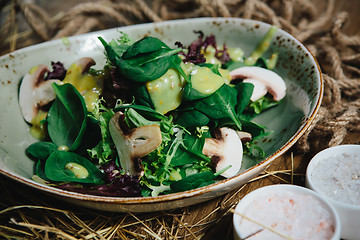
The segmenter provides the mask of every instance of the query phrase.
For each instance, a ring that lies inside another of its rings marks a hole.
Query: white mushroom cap
[[[124,114],[121,112],[117,112],[111,119],[109,124],[109,128],[111,136],[115,144],[122,169],[131,175],[136,176],[141,176],[143,173],[142,166],[138,159],[153,151],[161,144],[162,140],[161,131],[159,125],[147,125],[135,128],[136,129],[128,129],[128,128],[124,120]]]
[[[268,91],[265,85],[262,81],[255,79],[253,79],[249,78],[242,81],[245,82],[250,83],[254,85],[253,93],[252,94],[250,100],[254,102],[256,101],[267,94]]]
[[[48,67],[44,65],[40,65],[36,67],[33,73],[29,73],[24,76],[20,85],[19,92],[19,101],[20,109],[22,113],[25,120],[30,123],[37,114],[39,112],[40,108],[46,105],[55,99],[55,93],[51,85],[54,82],[60,82],[60,80],[44,80],[45,74],[49,72]]]
[[[241,167],[243,155],[243,148],[241,139],[239,137],[237,132],[230,128],[225,127],[218,129],[218,132],[215,132],[215,138],[206,138],[203,150],[203,154],[211,158],[217,172],[231,165],[231,167],[225,171],[220,175],[227,178],[230,178],[238,174]]]
[[[273,97],[274,101],[279,101],[285,97],[286,91],[286,86],[284,81],[278,74],[273,71],[264,68],[253,66],[245,66],[247,67],[242,67],[235,69],[230,72],[231,79],[244,79],[244,83],[245,82],[253,83],[255,87],[254,92],[251,100],[255,99],[259,99],[260,97],[265,96],[263,89],[264,87]],[[261,84],[264,86],[263,88]],[[259,90],[259,92],[256,91]]]

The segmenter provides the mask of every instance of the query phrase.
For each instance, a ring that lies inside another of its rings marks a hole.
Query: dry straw
[[[343,26],[351,20],[346,12],[335,13],[336,0],[319,1],[305,0],[174,0],[136,0],[82,1],[74,5],[74,1],[62,0],[62,6],[71,6],[51,16],[45,8],[47,0],[1,0],[0,5],[0,54],[44,41],[101,29],[147,22],[153,22],[181,18],[204,17],[238,17],[255,19],[275,25],[289,32],[305,43],[318,60],[323,71],[325,85],[323,102],[315,120],[309,129],[297,143],[293,150],[302,153],[314,153],[327,147],[345,143],[351,134],[358,134],[360,130],[360,55],[360,35],[350,36],[344,33]],[[189,208],[159,213],[141,215],[92,212],[85,209],[75,209],[61,202],[42,201],[44,196],[22,191],[9,193],[5,180],[0,178],[1,195],[0,200],[1,211],[0,216],[0,238],[9,239],[17,238],[24,239],[177,239],[200,239],[210,227],[221,223],[222,219],[229,216],[230,210],[242,195],[245,186],[222,197],[217,206],[198,217],[189,218]],[[277,172],[267,172],[247,184],[252,184],[262,178],[274,176],[287,178],[278,181],[293,181],[293,164],[290,170],[281,170]],[[314,2],[322,2],[325,8],[320,9]],[[22,205],[24,199],[33,206]],[[66,210],[49,207],[54,205]]]

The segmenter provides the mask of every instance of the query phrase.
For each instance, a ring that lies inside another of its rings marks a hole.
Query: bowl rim
[[[312,113],[307,117],[305,122],[289,140],[275,152],[257,164],[247,169],[243,172],[231,178],[222,180],[213,184],[195,189],[182,192],[152,197],[112,197],[84,194],[68,191],[40,184],[30,179],[26,179],[0,169],[0,173],[10,178],[27,185],[55,195],[67,198],[72,198],[77,200],[110,203],[115,203],[127,205],[151,203],[158,203],[166,201],[172,201],[191,197],[209,192],[214,188],[219,187],[225,183],[235,183],[239,176],[249,174],[259,168],[264,168],[292,147],[296,142],[308,129],[319,111],[323,96],[324,86],[324,82],[320,66],[315,57],[310,51],[305,44],[289,33],[279,28],[278,30],[284,35],[294,40],[297,45],[308,54],[315,67],[314,72],[317,76],[317,80],[319,81],[319,87],[316,100]],[[238,21],[256,25],[256,24],[268,27],[273,25],[256,20],[231,17],[200,17],[198,18],[180,19],[158,22],[145,23],[114,28],[91,32],[79,35],[67,37],[69,40],[89,36],[96,34],[102,34],[107,31],[111,31],[120,29],[126,32],[126,28],[151,26],[154,28],[164,25],[180,23],[190,23],[195,21],[202,22],[215,22]],[[62,41],[62,39],[56,39],[23,48],[15,51],[18,53],[32,49],[40,48],[52,44],[57,41]],[[3,59],[10,56],[15,52],[10,52],[10,53],[3,55],[0,59]]]
[[[337,211],[333,205],[325,198],[321,195],[314,191],[305,187],[300,186],[291,184],[277,184],[273,185],[270,185],[258,188],[244,196],[238,203],[235,208],[235,212],[240,210],[238,209],[244,206],[240,205],[245,202],[246,203],[251,200],[259,194],[269,192],[274,192],[278,191],[285,192],[290,192],[310,195],[320,201],[322,205],[325,205],[327,209],[333,217],[335,226],[334,233],[331,240],[336,240],[340,238],[341,232],[341,224],[340,217]],[[241,217],[240,215],[233,213],[233,219],[232,223],[234,228],[234,234],[240,235],[239,227],[241,227],[237,223]]]
[[[341,206],[341,207],[357,211],[360,211],[360,205],[353,204],[340,201],[332,198],[322,192],[316,185],[313,180],[311,176],[313,171],[316,169],[316,165],[322,160],[323,160],[323,156],[326,156],[334,152],[338,153],[342,153],[347,151],[352,150],[351,152],[358,152],[360,156],[360,145],[352,144],[342,144],[344,145],[340,145],[327,148],[317,153],[310,161],[307,167],[306,172],[306,183],[307,187],[320,194],[324,197],[328,199],[332,203]]]

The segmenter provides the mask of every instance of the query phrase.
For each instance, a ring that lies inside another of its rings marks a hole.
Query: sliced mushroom
[[[20,108],[24,118],[27,122],[32,123],[32,121],[37,115],[40,110],[55,99],[56,95],[51,85],[54,82],[59,84],[62,81],[55,79],[45,80],[45,76],[49,71],[48,67],[44,65],[39,65],[34,68],[29,73],[24,76],[20,85],[19,92],[19,102]],[[94,59],[87,57],[83,57],[76,61],[75,65],[80,67],[79,72],[81,74],[88,72],[91,66],[95,65]],[[65,79],[64,83],[69,82],[75,86],[76,84],[72,82]],[[71,75],[71,71],[67,71],[67,75]],[[97,88],[94,92],[98,92]]]
[[[96,64],[95,60],[93,58],[89,57],[84,57],[77,60],[76,64],[80,66],[81,66],[82,70],[82,74],[83,74],[89,71],[90,67]]]
[[[284,81],[278,74],[273,71],[264,68],[253,66],[245,66],[247,67],[242,67],[232,70],[230,74],[232,80],[237,79],[242,79],[246,82],[253,83],[255,87],[254,90],[253,95],[251,99],[253,102],[257,100],[263,96],[268,92],[272,95],[275,101],[279,101],[285,97],[286,91],[286,86]],[[265,93],[263,89],[267,89]]]
[[[55,93],[51,85],[51,84],[55,82],[59,84],[60,80],[54,80],[56,79],[48,80],[44,80],[45,74],[49,72],[49,69],[44,65],[39,65],[30,73],[26,74],[23,78],[19,90],[19,103],[21,111],[25,120],[30,123],[36,115],[37,115],[41,108],[45,106],[55,99]]]
[[[205,143],[203,149],[203,154],[211,158],[213,166],[215,167],[216,172],[217,172],[231,165],[231,167],[220,175],[224,177],[229,178],[235,176],[239,171],[241,166],[243,154],[243,149],[242,142],[238,135],[236,131],[230,128],[225,127],[215,130],[215,138],[209,138],[205,139]]]
[[[254,102],[267,94],[268,91],[265,85],[262,81],[255,79],[244,79],[243,82],[252,83],[254,86],[253,92],[251,97],[250,100]]]
[[[242,142],[243,143],[244,143],[248,142],[252,140],[252,135],[250,133],[242,131],[237,131],[237,133]]]
[[[140,158],[148,154],[156,149],[162,142],[162,138],[160,128],[158,125],[147,125],[135,128],[136,129],[129,129],[124,119],[125,115],[121,112],[117,112],[111,119],[109,124],[109,128],[111,136],[115,144],[120,162],[121,166],[123,170],[131,175],[136,176],[142,176],[143,172],[140,160]]]

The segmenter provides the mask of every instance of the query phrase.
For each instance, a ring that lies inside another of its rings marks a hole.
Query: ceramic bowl
[[[245,158],[240,173],[236,176],[208,186],[189,191],[156,197],[134,198],[102,197],[76,193],[57,189],[37,183],[32,180],[34,162],[24,155],[24,151],[30,144],[36,141],[29,133],[29,126],[25,123],[19,110],[18,99],[18,86],[22,76],[32,67],[39,64],[44,64],[49,66],[51,61],[62,61],[66,67],[81,57],[90,56],[94,58],[96,62],[95,68],[101,69],[105,61],[104,50],[97,36],[102,36],[107,42],[120,36],[119,31],[127,33],[132,39],[136,40],[148,35],[159,38],[171,47],[175,47],[174,42],[179,41],[185,45],[191,43],[197,36],[193,30],[201,30],[206,35],[214,34],[219,44],[225,42],[228,46],[241,47],[244,51],[245,56],[249,55],[271,26],[261,22],[236,18],[197,18],[191,19],[169,21],[122,27],[47,42],[13,52],[0,58],[0,75],[1,79],[0,98],[0,173],[27,185],[73,203],[92,208],[111,211],[119,211],[146,212],[170,209],[187,206],[206,201],[226,193],[240,186],[259,174],[272,162],[292,146],[306,130],[315,117],[321,102],[323,90],[323,82],[318,63],[305,46],[291,35],[279,29],[276,33],[265,57],[276,51],[280,52],[278,63],[274,70],[284,78],[287,86],[287,94],[280,105],[268,111],[254,120],[258,123],[267,126],[273,133],[258,143],[264,149],[266,156],[263,160],[255,161]]]
[[[360,193],[359,189],[360,175],[360,145],[339,145],[341,146],[332,147],[324,150],[315,155],[310,162],[307,168],[306,177],[306,186],[322,195],[325,198],[335,207],[340,217],[342,227],[341,238],[349,240],[356,240],[360,239],[360,231],[359,227],[360,219]]]
[[[303,187],[285,184],[273,185],[260,188],[253,191],[242,198],[236,207],[233,217],[234,235],[234,240],[247,239],[298,239],[317,239],[336,240],[340,239],[341,226],[339,217],[333,206],[324,198],[315,192]]]

